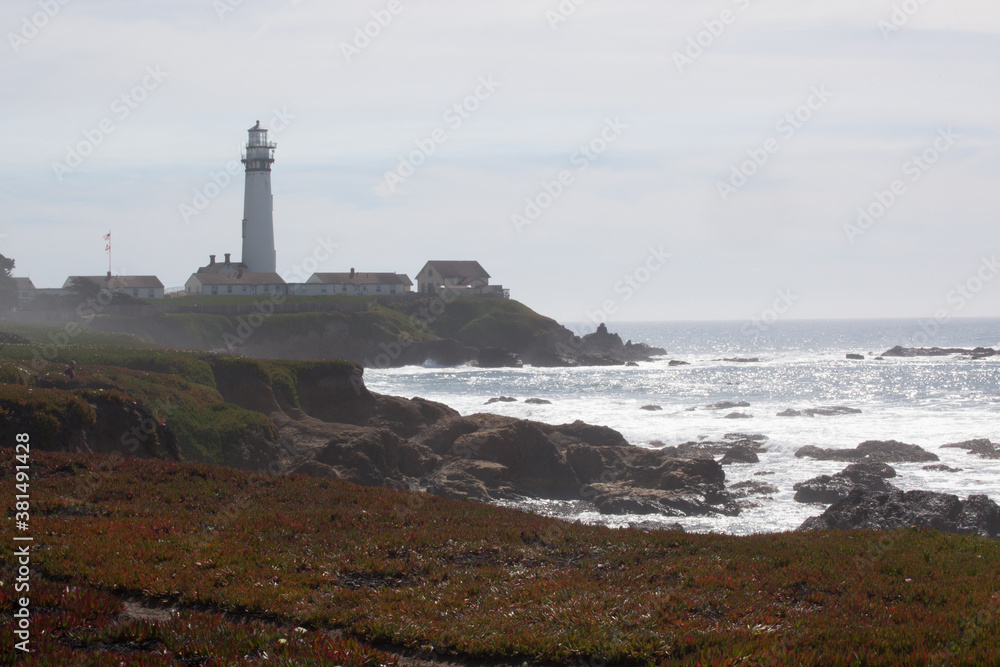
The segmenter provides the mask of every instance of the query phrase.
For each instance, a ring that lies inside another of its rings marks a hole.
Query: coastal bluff
[[[469,364],[488,368],[517,367],[524,364],[541,367],[610,366],[649,361],[667,351],[640,342],[624,341],[601,324],[591,333],[583,336],[511,299],[465,297],[447,301],[424,298],[400,300],[294,301],[288,296],[289,302],[263,304],[247,299],[229,304],[205,304],[182,297],[167,305],[112,306],[90,320],[89,327],[105,333],[130,335],[146,343],[266,359],[319,360],[344,360],[375,368],[430,364],[445,366]]]

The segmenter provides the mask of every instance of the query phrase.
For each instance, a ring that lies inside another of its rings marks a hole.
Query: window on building
[[[218,286],[212,286],[211,290],[211,294],[213,295],[217,295],[218,293]]]
[[[390,294],[396,294],[396,285],[390,285]]]
[[[326,285],[322,285],[321,288],[321,293],[323,293],[323,294],[327,293],[327,287]]]
[[[345,285],[343,286],[342,287],[342,293],[346,293],[347,291],[347,286]]]
[[[153,289],[149,289],[148,291],[147,298],[154,298],[154,291]]]
[[[232,294],[233,292],[233,287],[232,285],[228,285],[227,288],[227,292],[228,294]]]
[[[432,268],[428,268],[427,274],[428,278],[432,278],[434,275],[433,270]]]
[[[139,288],[133,288],[132,291],[132,296],[134,297],[138,297],[139,290],[137,289]]]
[[[266,285],[265,285],[263,289],[264,292],[267,293],[270,291],[270,287]]]
[[[381,293],[382,291],[382,287],[381,285],[377,285],[376,288],[376,293]]]

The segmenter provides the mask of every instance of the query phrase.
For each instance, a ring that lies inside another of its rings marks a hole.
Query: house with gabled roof
[[[63,291],[69,290],[74,282],[79,280],[88,281],[107,291],[123,294],[136,298],[151,299],[164,298],[164,284],[155,276],[113,276],[109,273],[104,276],[69,276],[63,286]]]
[[[314,273],[305,284],[297,285],[295,293],[313,295],[337,295],[390,296],[410,293],[414,282],[405,274],[360,272],[356,271],[352,268],[350,272],[336,273]]]
[[[34,298],[37,290],[30,278],[26,277],[14,277],[19,300],[30,300]]]
[[[200,272],[192,274],[185,285],[185,294],[208,296],[241,295],[247,296],[280,295],[287,294],[287,283],[276,273],[256,273],[241,271],[235,273],[225,272],[218,273],[212,272]]]
[[[452,296],[488,296],[509,298],[509,292],[500,285],[489,285],[490,276],[477,261],[429,261],[417,275],[419,294],[436,295],[445,292]]]

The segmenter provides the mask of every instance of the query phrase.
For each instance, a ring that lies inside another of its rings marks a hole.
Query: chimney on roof
[[[216,255],[212,254],[214,255],[210,255],[210,265],[214,265],[216,262]]]
[[[230,262],[231,253],[225,253],[225,264],[229,266]]]
[[[107,273],[107,279],[110,279],[112,276],[112,274],[110,270]]]
[[[355,269],[352,267],[350,270],[350,277],[352,280],[355,276]]]

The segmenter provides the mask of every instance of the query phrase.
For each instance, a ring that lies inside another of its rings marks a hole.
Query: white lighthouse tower
[[[271,166],[274,161],[274,151],[277,144],[267,142],[267,130],[257,121],[256,125],[249,129],[249,137],[245,155],[242,160],[246,167],[243,233],[242,261],[251,273],[274,273],[276,269],[276,258],[273,222],[273,199],[271,191]]]

